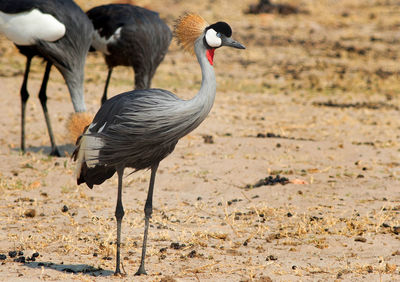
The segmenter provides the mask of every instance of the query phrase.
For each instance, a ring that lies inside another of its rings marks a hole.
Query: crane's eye
[[[221,38],[221,33],[219,32],[217,32],[216,35],[218,38]]]

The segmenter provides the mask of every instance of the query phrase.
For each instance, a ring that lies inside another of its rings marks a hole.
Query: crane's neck
[[[201,87],[198,93],[191,100],[177,100],[176,106],[174,115],[178,118],[176,119],[170,119],[172,128],[167,132],[166,140],[174,142],[183,137],[198,127],[207,116],[213,105],[216,93],[216,81],[213,67],[207,57],[207,49],[203,43],[203,35],[195,41],[195,52],[202,71],[202,80]]]
[[[75,72],[70,71],[69,69],[63,68],[59,68],[65,80],[70,93],[71,100],[76,113],[81,112],[86,112],[86,107],[84,99],[84,70],[83,66],[77,67]]]
[[[207,49],[204,45],[202,36],[195,41],[195,53],[201,68],[202,74],[202,81],[200,90],[194,98],[188,101],[191,105],[193,107],[196,118],[193,129],[199,125],[206,117],[209,113],[213,105],[215,99],[216,91],[216,81],[215,76],[214,69],[210,61],[207,57]]]
[[[74,109],[75,112],[85,112],[86,108],[84,98],[84,94],[83,83],[72,81],[68,84],[68,86],[69,90],[71,98],[71,99]]]

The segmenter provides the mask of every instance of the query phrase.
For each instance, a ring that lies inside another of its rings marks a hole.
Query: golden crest
[[[176,21],[174,31],[175,37],[177,38],[178,42],[183,48],[185,50],[193,54],[194,54],[194,43],[197,38],[203,33],[205,29],[209,24],[199,15],[190,13],[187,13],[181,17]]]

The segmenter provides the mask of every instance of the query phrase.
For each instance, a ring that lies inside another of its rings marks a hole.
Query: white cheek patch
[[[54,17],[52,15],[43,13],[37,9],[30,10],[32,11],[15,14],[7,14],[0,11],[0,32],[4,34],[9,39],[18,45],[34,45],[36,40],[40,39],[41,40],[53,42],[63,37],[66,31],[65,25],[60,22]]]
[[[105,37],[101,37],[98,30],[95,30],[93,37],[92,45],[96,50],[101,52],[107,55],[110,55],[107,46],[109,43],[115,42],[120,39],[121,35],[121,31],[122,27],[119,27],[114,33],[114,34],[107,39]]]
[[[207,44],[211,47],[220,47],[222,43],[222,42],[221,38],[217,36],[217,32],[213,29],[212,28],[208,29],[205,36]]]

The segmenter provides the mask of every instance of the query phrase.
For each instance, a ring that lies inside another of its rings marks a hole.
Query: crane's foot
[[[120,269],[121,268],[117,267],[114,273],[114,276],[123,277],[127,276],[126,275],[125,273],[121,273]]]
[[[54,147],[50,153],[50,156],[61,157],[61,155],[57,147]]]
[[[26,152],[25,142],[23,141],[21,141],[21,144],[20,151],[22,154],[23,156]]]
[[[135,276],[146,275],[147,275],[147,273],[143,265],[140,265],[140,266],[138,270],[135,274]]]

